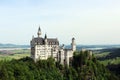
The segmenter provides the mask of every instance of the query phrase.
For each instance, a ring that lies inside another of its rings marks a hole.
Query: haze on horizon
[[[32,39],[32,35],[37,36],[37,30],[40,24],[42,32],[42,36],[43,38],[46,32],[48,37],[58,38],[61,44],[69,44],[71,41],[71,37],[75,37],[77,45],[78,44],[120,44],[120,0],[0,0],[0,43],[4,43],[23,44],[30,44],[30,40]]]

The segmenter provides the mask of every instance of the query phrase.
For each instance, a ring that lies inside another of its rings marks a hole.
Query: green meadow
[[[109,51],[105,52],[94,54],[95,56],[100,62],[101,63],[106,66],[109,65],[114,64],[115,65],[120,64],[120,56],[119,58],[120,55],[118,51],[117,50],[113,50],[113,52],[107,52]]]
[[[10,50],[11,54],[2,52],[0,54],[0,60],[7,60],[18,59],[23,58],[28,56],[29,58],[30,54],[30,50],[26,49],[22,49],[18,50]],[[8,50],[8,52],[9,52],[9,51]]]

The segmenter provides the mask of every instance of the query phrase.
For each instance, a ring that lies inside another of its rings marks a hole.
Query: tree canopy
[[[0,80],[119,80],[118,77],[117,77],[108,70],[101,64],[99,62],[94,56],[89,54],[89,51],[84,51],[86,52],[75,52],[73,57],[72,64],[71,66],[64,66],[60,64],[58,63],[60,62],[54,62],[56,61],[52,58],[48,58],[47,60],[40,60],[35,63],[32,59],[28,57],[17,60],[5,61],[0,61]]]

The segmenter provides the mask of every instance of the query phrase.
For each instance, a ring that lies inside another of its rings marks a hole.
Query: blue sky
[[[44,34],[47,33],[48,37],[58,38],[61,44],[70,44],[71,42],[71,38],[74,37],[76,38],[76,43],[79,44],[120,44],[120,0],[0,0],[0,43],[5,43],[24,44],[29,44],[32,37],[32,35],[37,36],[36,32],[37,32],[38,27],[40,24],[42,31],[42,37],[44,37]]]

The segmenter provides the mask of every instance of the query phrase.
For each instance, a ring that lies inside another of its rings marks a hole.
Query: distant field
[[[114,59],[109,59],[102,61],[100,61],[102,64],[106,66],[112,64],[120,64],[120,57],[118,57]]]
[[[105,57],[111,53],[109,52],[102,52],[104,53],[95,54],[96,57]]]
[[[120,49],[119,48],[117,49],[112,49],[104,50],[101,52],[96,53],[94,54],[97,59],[101,61],[99,62],[106,66],[112,64],[120,64]]]
[[[109,49],[101,52],[100,50],[100,52],[98,51],[100,53],[96,53],[94,54],[97,59],[101,61],[99,62],[103,64],[106,66],[109,64],[120,64],[120,49]],[[6,60],[19,59],[25,57],[29,56],[28,57],[30,56],[30,49],[16,49],[14,50],[6,50],[0,51],[0,60]]]
[[[0,60],[6,60],[19,59],[25,57],[29,56],[28,57],[30,56],[30,50],[28,49],[21,49],[19,50],[15,50],[1,51],[0,54]]]

